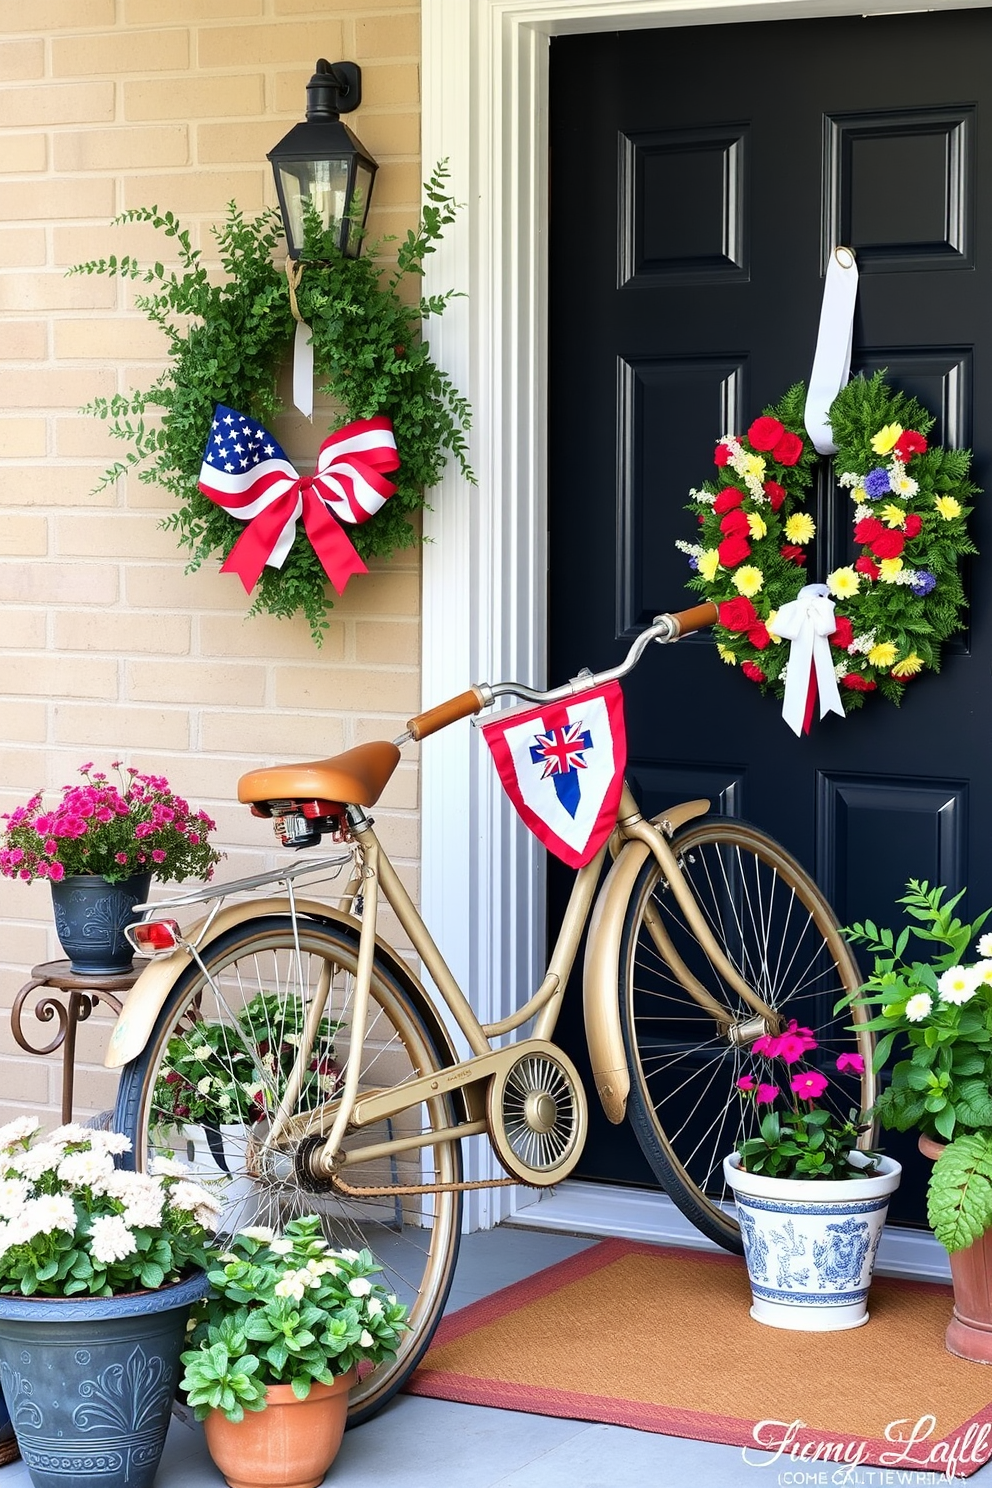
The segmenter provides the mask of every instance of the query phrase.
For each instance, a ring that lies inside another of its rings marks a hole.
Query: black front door
[[[718,26],[555,38],[552,45],[550,320],[550,676],[611,665],[654,613],[695,603],[675,540],[693,536],[686,494],[708,476],[718,435],[742,427],[810,371],[827,254],[837,241],[857,249],[861,276],[855,331],[855,367],[888,369],[889,382],[915,395],[938,417],[934,442],[975,447],[975,480],[989,483],[992,425],[992,10]],[[895,919],[894,901],[910,875],[967,889],[970,915],[992,902],[992,785],[988,777],[992,607],[984,557],[972,565],[970,631],[947,648],[942,672],[915,682],[900,710],[877,698],[846,720],[830,716],[800,740],[784,725],[777,703],[719,661],[708,635],[650,655],[625,687],[631,776],[648,813],[697,795],[770,831],[814,873],[842,921]],[[598,1122],[587,1151],[583,1176],[650,1181],[629,1136]],[[846,560],[849,501],[823,468],[818,530],[837,532],[835,549],[817,554],[810,578]],[[911,1182],[897,1214],[923,1220]],[[982,506],[973,520],[977,543],[992,550]],[[553,923],[563,894],[557,873],[550,889]],[[578,1058],[581,1036],[562,1035]]]

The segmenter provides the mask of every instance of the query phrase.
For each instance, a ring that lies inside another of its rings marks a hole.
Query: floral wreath
[[[966,520],[978,488],[969,481],[970,451],[929,446],[927,436],[935,420],[916,400],[892,389],[879,371],[869,379],[855,378],[840,392],[829,409],[837,484],[851,491],[856,558],[825,575],[837,623],[828,640],[845,712],[862,705],[866,694],[878,691],[899,705],[907,682],[925,670],[940,670],[940,644],[963,626],[964,595],[959,570],[961,557],[978,552],[967,533]],[[790,648],[774,630],[777,614],[808,583],[807,559],[817,526],[805,506],[818,456],[804,431],[805,386],[799,383],[751,424],[745,436],[723,435],[715,449],[716,478],[689,492],[700,529],[697,543],[678,542],[694,573],[687,585],[718,606],[719,621],[714,627],[719,656],[765,690],[783,697]]]

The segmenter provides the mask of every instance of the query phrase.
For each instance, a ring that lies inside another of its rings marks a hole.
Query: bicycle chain
[[[463,1181],[418,1185],[399,1185],[361,1186],[351,1185],[337,1175],[333,1174],[328,1176],[331,1186],[349,1197],[359,1198],[398,1195],[414,1195],[464,1191],[519,1184],[530,1187],[521,1180],[511,1177],[488,1180]]]

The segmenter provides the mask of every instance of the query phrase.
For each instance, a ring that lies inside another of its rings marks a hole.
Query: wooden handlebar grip
[[[470,689],[416,716],[408,721],[407,728],[413,739],[418,741],[458,720],[479,712],[485,705],[485,700],[480,692],[475,688]]]
[[[678,637],[712,626],[718,620],[718,608],[714,603],[707,602],[683,611],[673,613],[672,617],[678,625]]]

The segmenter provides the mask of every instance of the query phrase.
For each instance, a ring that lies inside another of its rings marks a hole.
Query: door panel
[[[810,371],[826,263],[837,241],[857,248],[861,275],[853,354],[855,369],[887,368],[890,382],[919,398],[937,418],[933,441],[975,446],[975,480],[986,483],[992,449],[992,194],[978,188],[992,161],[992,11],[979,11],[639,31],[552,39],[550,305],[550,675],[554,680],[619,660],[629,636],[659,612],[695,602],[675,540],[693,535],[686,494],[711,473],[714,443],[725,430],[739,429]],[[964,576],[972,599],[968,630],[946,647],[943,671],[908,684],[902,709],[876,699],[845,721],[831,716],[798,741],[782,721],[779,704],[718,661],[708,635],[650,654],[625,686],[631,775],[649,812],[696,794],[769,830],[815,873],[842,920],[895,921],[894,899],[910,875],[968,888],[971,915],[992,902],[992,795],[985,771],[991,722],[992,604],[979,559]],[[851,556],[850,502],[823,461],[817,483],[818,549],[808,564],[811,581]],[[643,1168],[627,1136],[603,1124],[593,1131],[583,1176],[642,1181]],[[922,1223],[921,1193],[909,1182],[892,1212]],[[990,547],[981,504],[972,527],[979,547]],[[562,903],[562,877],[552,874],[552,924]],[[580,1056],[579,1022],[562,1039]],[[596,77],[596,108],[587,106],[589,77]]]

